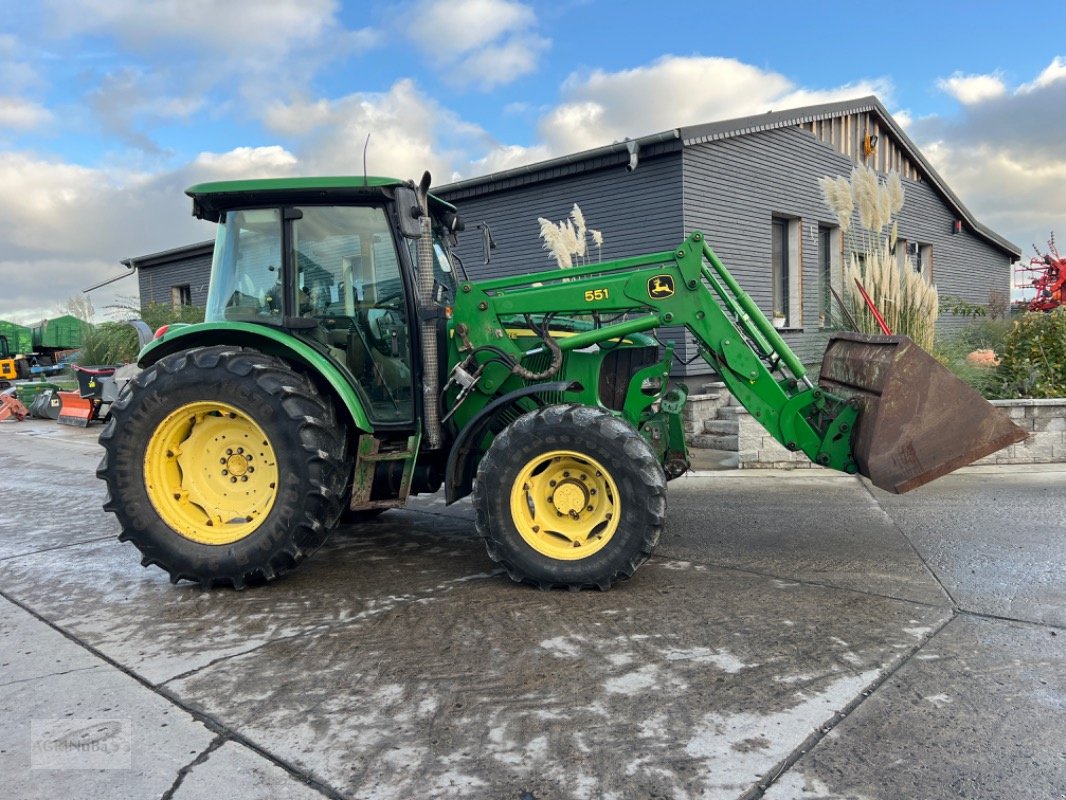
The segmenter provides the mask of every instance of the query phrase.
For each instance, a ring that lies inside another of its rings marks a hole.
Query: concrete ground
[[[339,529],[324,549],[283,580],[241,593],[171,585],[158,569],[142,569],[134,547],[116,541],[116,522],[102,511],[103,485],[94,478],[98,432],[33,421],[0,425],[0,795],[13,798],[505,798],[516,800],[567,798],[892,798],[1066,799],[1066,466],[970,468],[899,498],[852,478],[823,472],[728,471],[685,477],[670,484],[668,526],[656,555],[632,580],[606,592],[542,592],[511,583],[495,569],[473,531],[469,503],[446,509],[438,497],[421,498],[366,525]]]

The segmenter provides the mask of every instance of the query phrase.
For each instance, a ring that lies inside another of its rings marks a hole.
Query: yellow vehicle
[[[26,370],[25,361],[17,358],[15,354],[11,352],[6,336],[0,335],[0,379],[7,380],[15,380],[24,377],[20,372]]]

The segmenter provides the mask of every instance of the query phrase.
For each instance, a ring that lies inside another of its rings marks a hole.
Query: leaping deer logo
[[[649,278],[648,285],[648,293],[650,297],[657,299],[662,299],[667,298],[673,295],[675,290],[673,278],[669,275],[660,275]]]

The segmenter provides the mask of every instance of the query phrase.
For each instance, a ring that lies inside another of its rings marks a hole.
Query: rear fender
[[[207,322],[172,328],[143,348],[138,357],[138,365],[143,368],[152,365],[165,356],[175,352],[201,346],[233,345],[252,348],[300,366],[335,399],[346,413],[350,422],[361,431],[371,433],[373,429],[362,403],[354,388],[354,380],[346,370],[308,344],[279,329],[262,325],[237,322]]]

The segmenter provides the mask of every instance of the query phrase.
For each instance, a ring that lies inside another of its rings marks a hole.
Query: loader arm
[[[787,449],[803,451],[813,462],[851,474],[859,471],[851,446],[858,405],[823,390],[811,383],[801,362],[707,244],[701,232],[693,232],[677,250],[565,270],[462,284],[455,303],[453,334],[460,339],[459,353],[476,353],[484,368],[476,389],[489,399],[511,376],[505,364],[493,359],[492,350],[503,350],[519,362],[545,356],[546,344],[522,351],[504,332],[510,320],[579,314],[624,315],[626,319],[553,340],[552,347],[564,353],[662,327],[684,327],[694,336],[701,356],[719,373],[724,383],[741,404]]]

